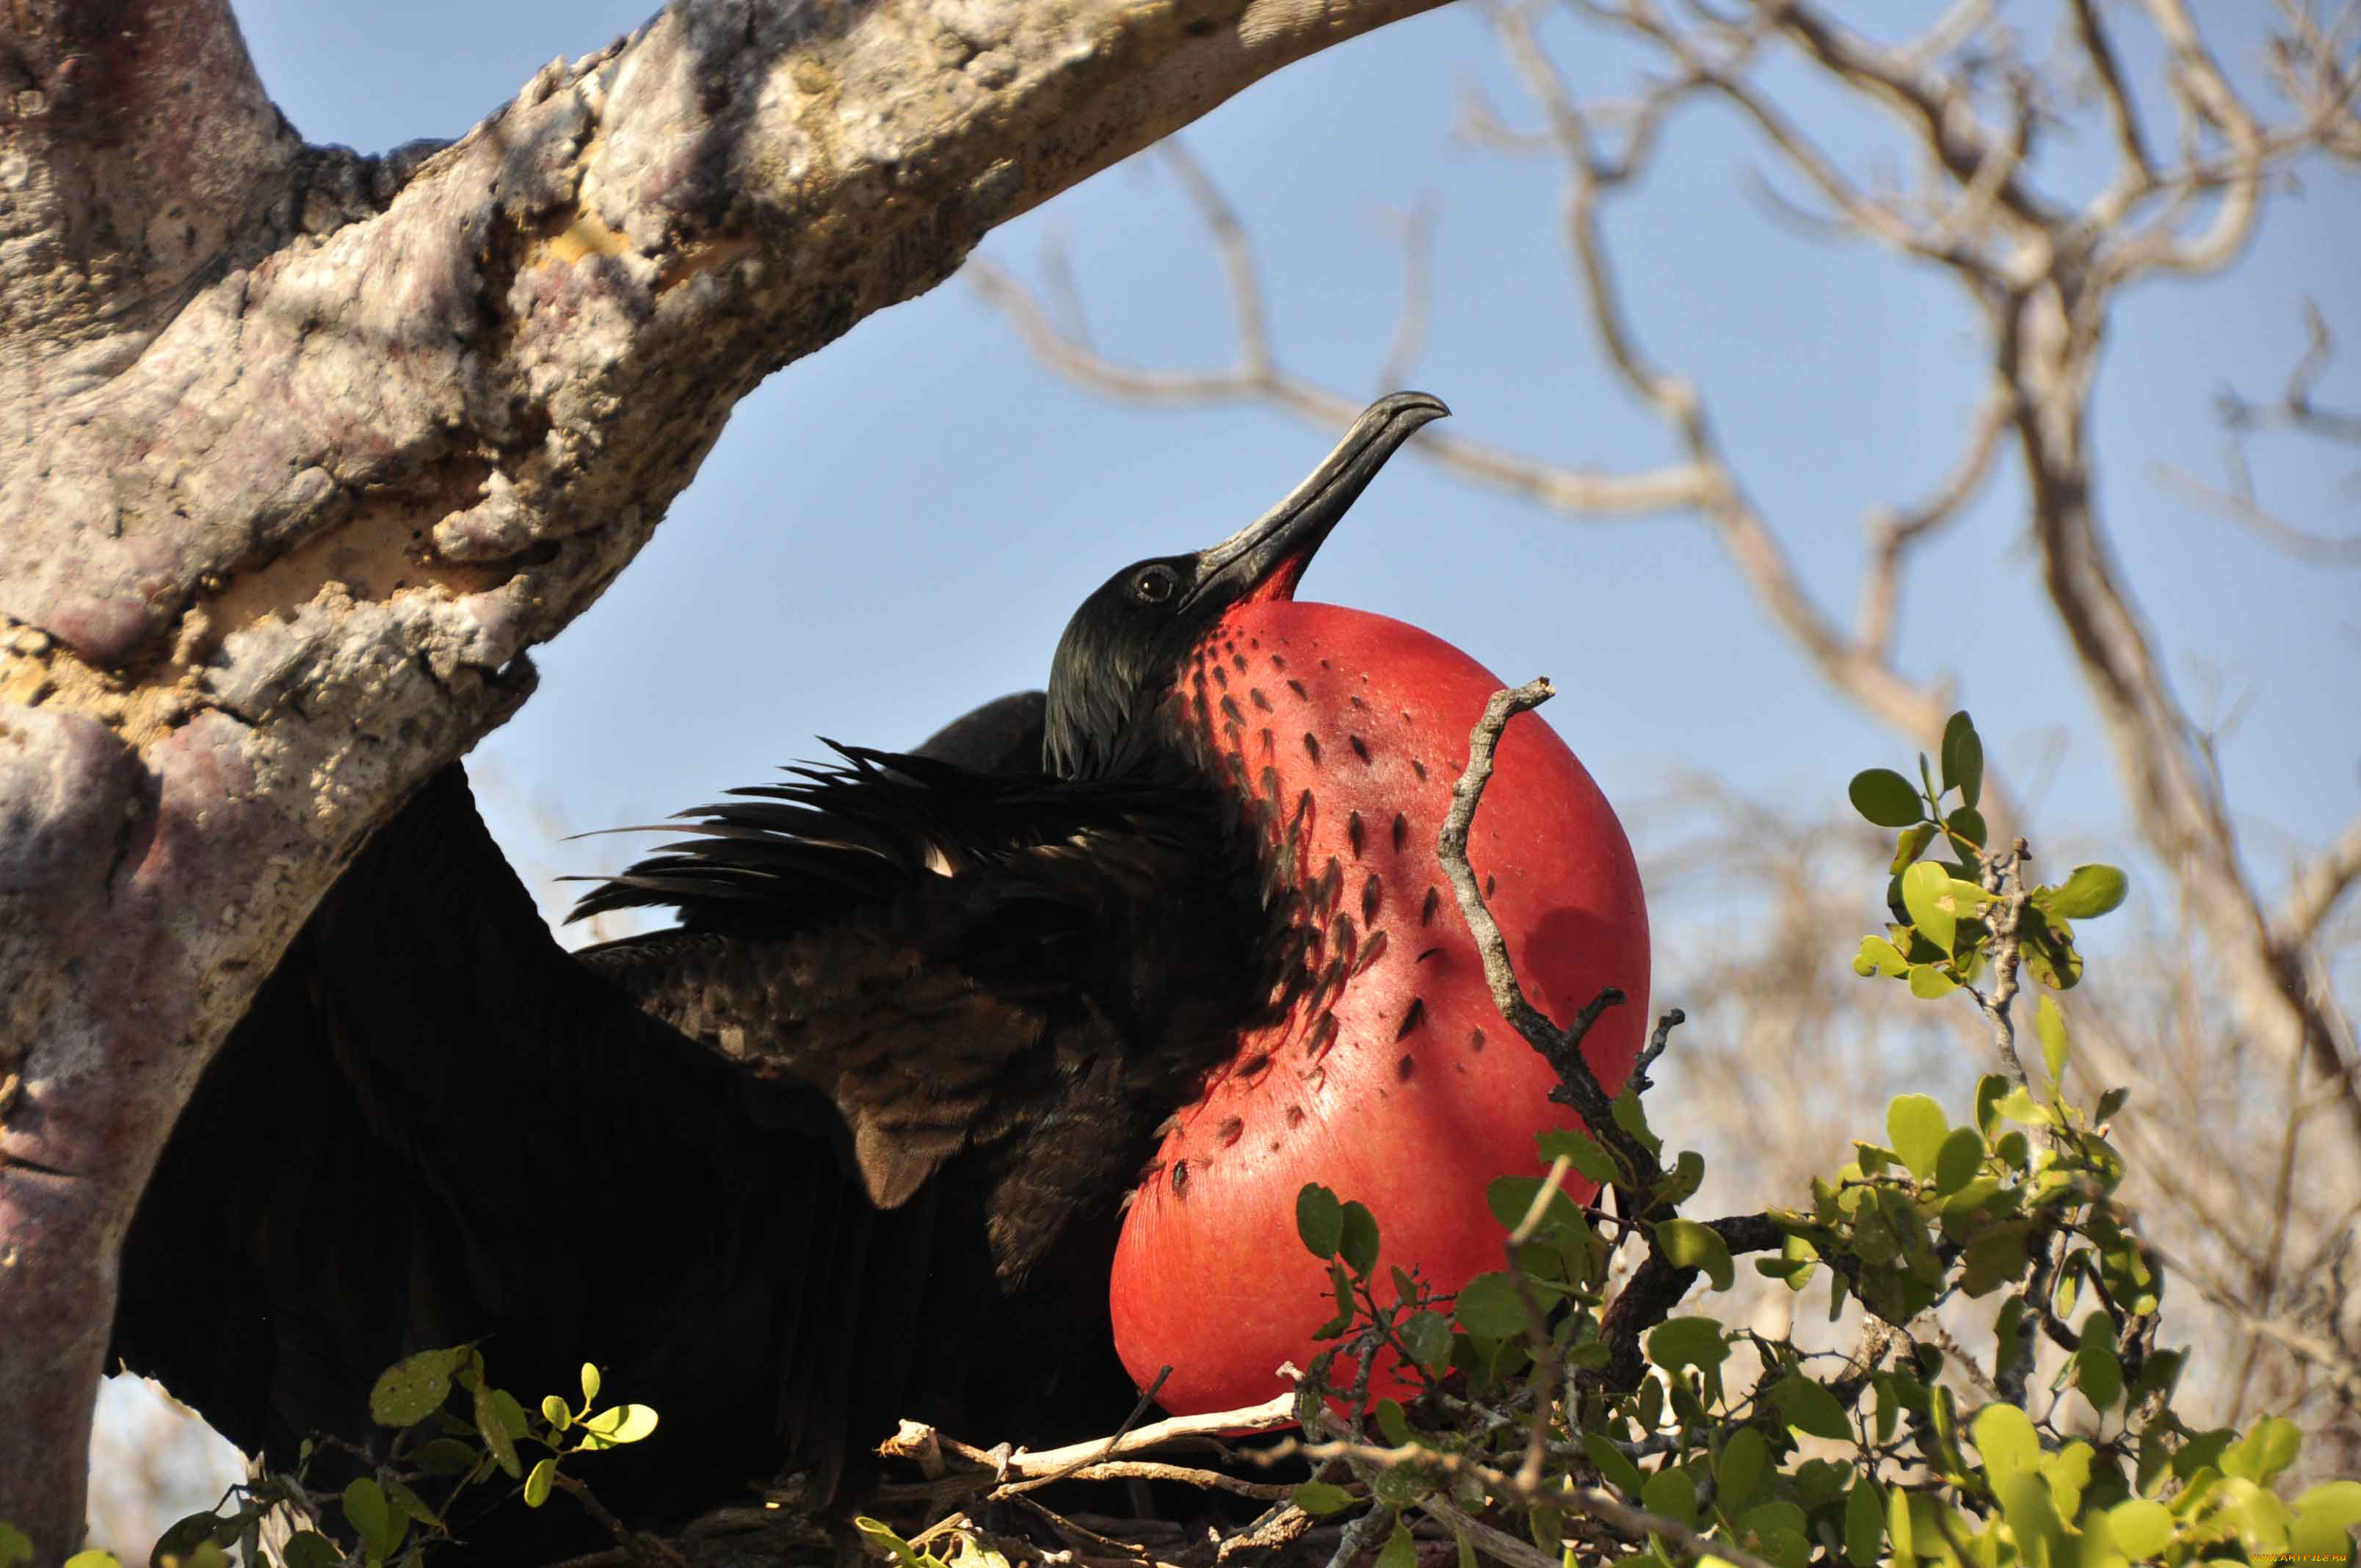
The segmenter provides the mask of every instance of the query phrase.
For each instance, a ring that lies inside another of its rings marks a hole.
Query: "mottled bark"
[[[605,52],[542,71],[509,106],[456,143],[372,159],[302,145],[258,82],[225,0],[19,0],[0,20],[0,411],[11,438],[0,476],[0,1510],[56,1559],[82,1534],[82,1464],[121,1234],[162,1139],[203,1064],[337,869],[403,793],[505,717],[532,687],[525,651],[576,616],[636,552],[743,395],[765,375],[948,276],[985,230],[1191,119],[1279,66],[1435,0],[908,1],[687,0]]]

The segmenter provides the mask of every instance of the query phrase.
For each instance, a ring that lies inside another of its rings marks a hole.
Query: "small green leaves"
[[[22,1564],[29,1563],[34,1554],[30,1540],[16,1528],[5,1522],[0,1522],[0,1568],[18,1568]]]
[[[1526,1310],[1509,1275],[1501,1271],[1478,1275],[1459,1290],[1455,1305],[1455,1314],[1466,1332],[1478,1339],[1501,1340],[1523,1332],[1528,1325]]]
[[[1983,1460],[1985,1469],[1995,1484],[2007,1476],[2035,1474],[2041,1456],[2040,1440],[2029,1419],[2015,1406],[1996,1402],[1980,1409],[1970,1424],[1971,1434]]]
[[[1901,828],[1918,823],[1925,817],[1924,807],[1918,790],[1903,775],[1889,769],[1872,768],[1855,774],[1847,790],[1854,807],[1870,822],[1880,827]]]
[[[2118,1551],[2136,1562],[2159,1555],[2173,1538],[2175,1530],[2173,1516],[2163,1504],[2144,1498],[2132,1498],[2106,1511],[2107,1536]]]
[[[2070,919],[2092,918],[2110,913],[2124,902],[2127,894],[2127,877],[2117,868],[2103,864],[2078,865],[2065,883],[2036,897],[2050,913]]]
[[[1730,1290],[1734,1281],[1734,1266],[1726,1242],[1709,1227],[1692,1221],[1678,1219],[1664,1222],[1657,1227],[1656,1240],[1667,1261],[1679,1267],[1693,1268],[1706,1274],[1716,1290]]]
[[[500,1402],[497,1391],[478,1380],[473,1394],[474,1419],[477,1429],[489,1453],[501,1470],[511,1477],[521,1479],[524,1472],[514,1446],[515,1438],[523,1435],[521,1413],[513,1430]]]
[[[1695,1525],[1697,1515],[1697,1491],[1696,1483],[1684,1469],[1667,1467],[1647,1476],[1641,1492],[1641,1506],[1651,1512],[1661,1515],[1685,1526]]]
[[[1887,1124],[1890,1144],[1914,1175],[1925,1179],[1934,1175],[1937,1159],[1949,1129],[1946,1115],[1934,1098],[1912,1092],[1895,1098],[1889,1106]]]
[[[1400,1327],[1397,1336],[1409,1357],[1432,1374],[1440,1374],[1448,1363],[1451,1347],[1449,1320],[1435,1311],[1422,1310],[1412,1313]]]
[[[619,1446],[643,1440],[656,1430],[659,1418],[654,1410],[643,1405],[627,1404],[610,1408],[585,1419],[580,1424],[583,1434],[581,1447],[593,1450]]]
[[[1296,1507],[1315,1517],[1323,1517],[1340,1512],[1353,1506],[1356,1499],[1343,1487],[1326,1483],[1313,1481],[1297,1485],[1291,1495],[1291,1500]]]
[[[1942,862],[1922,861],[1907,869],[1900,877],[1904,903],[1918,931],[1948,955],[1957,951],[1959,925],[1975,919],[1991,897],[1977,884],[1954,879]]]
[[[402,1429],[426,1419],[442,1407],[449,1393],[453,1375],[467,1359],[469,1351],[465,1346],[420,1352],[397,1362],[379,1376],[369,1394],[370,1416],[379,1425]]]
[[[1584,1442],[1585,1452],[1603,1478],[1631,1497],[1638,1498],[1645,1484],[1645,1479],[1630,1458],[1625,1455],[1606,1437],[1595,1431],[1585,1434]]]
[[[1846,1558],[1858,1568],[1876,1568],[1883,1541],[1887,1505],[1876,1482],[1865,1475],[1857,1479],[1847,1498],[1843,1534]]]
[[[1922,854],[1933,840],[1938,829],[1934,823],[1921,822],[1905,828],[1898,836],[1895,851],[1889,867],[1889,874],[1897,876]]]
[[[2061,1079],[2070,1055],[2069,1040],[2062,1013],[2052,997],[2045,994],[2039,997],[2036,1015],[2036,1027],[2045,1062],[2053,1083]]]
[[[344,1561],[344,1553],[325,1536],[313,1530],[302,1530],[291,1536],[284,1546],[280,1559],[284,1568],[335,1568]]]
[[[1414,1541],[1408,1528],[1398,1517],[1391,1533],[1375,1559],[1374,1568],[1415,1568],[1416,1552]]]
[[[522,1490],[522,1500],[528,1508],[538,1508],[545,1503],[550,1494],[555,1475],[555,1461],[554,1456],[545,1456],[537,1462],[527,1475]]]
[[[1730,1354],[1724,1328],[1718,1321],[1702,1315],[1671,1318],[1650,1332],[1646,1346],[1649,1362],[1673,1373],[1691,1365],[1709,1371],[1720,1367]]]
[[[1958,982],[1935,964],[1915,964],[1908,970],[1908,986],[1913,995],[1922,1000],[1938,1000],[1958,989]]]
[[[580,1368],[580,1382],[585,1409],[596,1402],[601,1384],[601,1376],[598,1366],[586,1361]]]
[[[544,1418],[555,1431],[562,1433],[572,1424],[572,1417],[569,1408],[562,1398],[555,1394],[544,1397],[541,1408]]]
[[[2316,1486],[2301,1495],[2294,1502],[2295,1519],[2289,1531],[2288,1547],[2290,1557],[2331,1561],[2351,1550],[2350,1531],[2361,1519],[2361,1480],[2336,1480]]]
[[[1296,1220],[1299,1237],[1313,1256],[1324,1262],[1334,1258],[1341,1243],[1343,1232],[1343,1209],[1334,1190],[1318,1184],[1307,1184],[1297,1193]]]
[[[1717,1503],[1726,1511],[1734,1513],[1743,1508],[1758,1489],[1767,1463],[1767,1446],[1761,1431],[1750,1426],[1734,1432],[1725,1446],[1717,1465]]]
[[[1614,1180],[1618,1171],[1612,1155],[1586,1131],[1571,1127],[1550,1129],[1535,1135],[1537,1156],[1543,1160],[1553,1162],[1561,1157],[1567,1159],[1574,1170],[1597,1186]]]
[[[1370,1211],[1358,1201],[1346,1201],[1342,1207],[1340,1236],[1337,1250],[1345,1265],[1357,1276],[1366,1277],[1375,1269],[1379,1249],[1379,1236],[1376,1221]]]
[[[1910,965],[1893,943],[1883,938],[1872,935],[1862,938],[1853,963],[1854,971],[1864,978],[1881,974],[1890,978],[1901,978],[1909,972]]]
[[[1983,772],[1983,756],[1981,740],[1967,711],[1960,710],[1951,715],[1946,725],[1940,747],[1941,775],[1944,790],[1958,789],[1966,807],[1973,808],[1980,804],[1981,784]]]
[[[1788,1426],[1810,1435],[1836,1441],[1847,1440],[1854,1434],[1842,1406],[1826,1387],[1801,1375],[1790,1373],[1773,1387],[1769,1398]]]
[[[1947,1197],[1960,1192],[1975,1179],[1982,1166],[1986,1152],[1984,1140],[1973,1127],[1961,1127],[1949,1130],[1938,1149],[1935,1160],[1934,1179],[1937,1194]]]
[[[2084,1320],[2073,1360],[2076,1384],[2095,1410],[2105,1411],[2122,1397],[2124,1373],[2117,1354],[2115,1324],[2104,1310],[2095,1310]]]

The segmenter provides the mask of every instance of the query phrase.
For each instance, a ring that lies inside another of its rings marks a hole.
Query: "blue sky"
[[[1065,614],[1116,565],[1218,538],[1290,486],[1330,438],[1253,406],[1172,413],[1107,406],[1069,388],[1028,357],[1008,325],[957,279],[776,376],[748,400],[648,550],[592,611],[543,652],[541,695],[476,754],[516,791],[577,828],[646,818],[813,752],[813,735],[904,744],[975,701],[1040,680]],[[1514,116],[1521,106],[1477,16],[1453,7],[1323,54],[1244,94],[1187,136],[1258,239],[1279,347],[1290,367],[1355,392],[1372,391],[1400,302],[1401,259],[1378,214],[1429,194],[1440,207],[1433,345],[1412,379],[1454,403],[1462,430],[1567,462],[1629,467],[1669,456],[1667,442],[1601,372],[1558,245],[1554,170],[1473,149],[1450,137],[1455,83],[1479,80]],[[1564,693],[1548,714],[1618,798],[1641,799],[1684,770],[1705,770],[1792,803],[1835,802],[1855,767],[1894,758],[1898,746],[1828,692],[1761,615],[1703,526],[1687,520],[1576,523],[1400,461],[1326,549],[1303,591],[1427,625],[1512,679],[1548,673]],[[2361,341],[2361,205],[2351,176],[2314,169],[2226,280],[2148,286],[2125,303],[2103,371],[2097,433],[2104,502],[2133,586],[2196,713],[2246,709],[2222,752],[2257,867],[2270,881],[2291,846],[2325,837],[2361,806],[2361,577],[2275,557],[2157,480],[2160,461],[2219,477],[2214,389],[2269,394],[2301,348],[2301,294]],[[1946,469],[1980,384],[1973,324],[1949,284],[1876,253],[1795,235],[1748,194],[1758,155],[1728,115],[1702,109],[1676,119],[1656,178],[1610,220],[1637,328],[1655,357],[1702,380],[1740,471],[1824,602],[1850,612],[1866,508],[1916,496]],[[368,148],[465,129],[555,53],[579,53],[640,21],[644,0],[357,8],[260,0],[238,7],[268,86],[307,137]],[[2035,826],[2107,841],[2121,813],[2106,756],[2022,540],[2020,487],[2007,470],[1972,514],[1932,551],[1905,601],[1900,643],[1905,669],[1953,672],[1999,756],[2029,774],[2052,734],[2074,731]],[[1103,348],[1152,366],[1221,365],[1232,345],[1215,257],[1168,173],[1134,159],[991,237],[985,253],[1030,273],[1045,232],[1064,236]],[[2315,528],[2353,530],[2355,459],[2282,442],[2255,448],[2265,494]],[[1869,123],[1791,66],[1773,78],[1841,150],[1857,155]],[[1630,77],[1631,56],[1569,29],[1552,36],[1578,85],[1609,92]],[[556,847],[522,816],[501,810],[496,827],[543,866],[594,870],[615,840]],[[2322,396],[2361,404],[2361,359],[2346,356]],[[2048,167],[2070,180],[2089,149],[2066,148]],[[2209,26],[2236,26],[2246,8],[2213,5]]]

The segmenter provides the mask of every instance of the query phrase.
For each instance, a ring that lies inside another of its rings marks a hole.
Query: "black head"
[[[1384,464],[1418,428],[1450,412],[1441,400],[1422,392],[1398,392],[1371,404],[1312,475],[1262,518],[1219,543],[1197,553],[1142,560],[1118,573],[1084,600],[1068,624],[1054,654],[1048,692],[1043,764],[1049,772],[1071,778],[1103,775],[1143,739],[1142,726],[1173,684],[1192,647],[1229,611],[1243,603],[1290,598],[1312,554]]]

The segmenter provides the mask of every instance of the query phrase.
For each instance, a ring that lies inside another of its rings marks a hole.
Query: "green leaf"
[[[1979,805],[1983,766],[1983,757],[1980,738],[1966,709],[1952,714],[1946,726],[1940,748],[1941,775],[1945,789],[1958,789],[1967,807],[1974,807]]]
[[[1683,1150],[1676,1158],[1674,1167],[1657,1185],[1653,1195],[1653,1201],[1667,1207],[1675,1207],[1686,1201],[1701,1186],[1706,1172],[1702,1155],[1696,1150]]]
[[[2070,1045],[2062,1013],[2052,997],[2045,994],[2039,997],[2036,1015],[2036,1027],[2045,1062],[2053,1083],[2060,1080],[2070,1055]]]
[[[29,1539],[15,1527],[0,1520],[0,1568],[16,1568],[32,1561],[33,1548]]]
[[[2288,1549],[2291,1557],[2335,1560],[2352,1550],[2349,1531],[2356,1523],[2361,1523],[2361,1480],[2339,1480],[2314,1486],[2294,1500],[2295,1519],[2289,1533]]]
[[[1971,1434],[1982,1458],[1987,1473],[1996,1485],[2004,1477],[2020,1474],[2030,1475],[2037,1471],[2042,1451],[2037,1433],[2024,1411],[2012,1405],[1995,1402],[1982,1409],[1971,1421]]]
[[[474,1391],[473,1410],[475,1426],[486,1448],[500,1469],[512,1478],[522,1478],[523,1471],[502,1413],[494,1397],[495,1390],[479,1380]]]
[[[1312,1255],[1323,1261],[1334,1258],[1343,1236],[1343,1209],[1334,1190],[1321,1184],[1305,1184],[1297,1194],[1296,1221],[1299,1237]],[[586,1394],[586,1400],[596,1396]]]
[[[571,1425],[572,1417],[566,1401],[559,1396],[553,1394],[544,1398],[541,1409],[544,1420],[555,1431],[563,1432]]]
[[[1667,1261],[1679,1267],[1697,1269],[1707,1275],[1715,1290],[1730,1290],[1734,1281],[1734,1266],[1727,1245],[1718,1234],[1700,1223],[1681,1219],[1665,1221],[1657,1227],[1656,1239]]]
[[[1411,1441],[1411,1433],[1405,1412],[1400,1402],[1389,1397],[1380,1398],[1376,1402],[1375,1414],[1379,1431],[1389,1446],[1404,1446]]]
[[[1649,1124],[1644,1106],[1634,1088],[1628,1084],[1611,1102],[1610,1110],[1616,1124],[1653,1153],[1661,1155],[1662,1144]]]
[[[922,1555],[889,1526],[873,1518],[856,1516],[852,1520],[857,1531],[873,1546],[882,1550],[903,1568],[927,1568],[937,1561],[929,1555]]]
[[[101,1549],[85,1549],[67,1558],[61,1568],[124,1568],[119,1560],[112,1553]],[[214,1561],[223,1561],[221,1553],[216,1548],[214,1552]]]
[[[1415,1568],[1416,1560],[1415,1543],[1408,1528],[1397,1518],[1392,1532],[1377,1555],[1373,1568]]]
[[[1842,1442],[1854,1436],[1848,1416],[1833,1394],[1824,1386],[1797,1373],[1789,1373],[1772,1387],[1769,1398],[1788,1426],[1814,1436]]]
[[[1530,1327],[1525,1309],[1508,1273],[1493,1272],[1477,1276],[1462,1288],[1455,1301],[1455,1312],[1461,1325],[1470,1335],[1479,1339],[1500,1340],[1524,1332]]]
[[[2106,1511],[2107,1534],[2117,1550],[2136,1562],[2160,1554],[2173,1538],[2176,1530],[2172,1514],[2163,1504],[2145,1498],[2132,1498]]]
[[[1604,1435],[1595,1431],[1584,1434],[1584,1446],[1586,1453],[1603,1478],[1630,1497],[1637,1498],[1642,1493],[1646,1481],[1631,1460],[1624,1454]]]
[[[286,1542],[280,1558],[284,1568],[335,1568],[343,1562],[344,1554],[327,1537],[311,1530],[293,1533]]]
[[[1920,822],[1903,829],[1897,837],[1896,850],[1889,866],[1889,875],[1897,876],[1919,857],[1932,841],[1938,829],[1932,822]]]
[[[550,1494],[555,1474],[555,1461],[554,1456],[546,1456],[538,1461],[527,1475],[522,1490],[522,1499],[528,1508],[538,1508],[545,1503]]]
[[[1890,1144],[1914,1175],[1925,1179],[1934,1174],[1938,1155],[1949,1132],[1948,1119],[1938,1102],[1925,1094],[1908,1093],[1896,1097],[1888,1107],[1887,1127]]]
[[[1988,828],[1982,815],[1972,806],[1961,806],[1949,813],[1945,819],[1945,827],[1956,842],[1962,842],[1979,852],[1988,841]]]
[[[1496,1178],[1487,1188],[1488,1206],[1503,1228],[1513,1231],[1521,1223],[1545,1182],[1543,1178],[1514,1176]],[[1544,1212],[1539,1234],[1545,1234],[1554,1227],[1571,1229],[1582,1225],[1581,1216],[1573,1201],[1561,1190],[1554,1192]]]
[[[2092,1115],[2093,1124],[2103,1129],[2121,1110],[2130,1096],[2130,1089],[2119,1087],[2106,1091],[2098,1098]]]
[[[2065,883],[2049,891],[2044,905],[2048,912],[2070,920],[2096,917],[2118,908],[2127,895],[2127,879],[2123,872],[2113,866],[2094,863],[2076,866]]]
[[[1377,1223],[1370,1211],[1358,1201],[1347,1201],[1343,1205],[1341,1231],[1338,1252],[1343,1260],[1356,1277],[1365,1277],[1375,1268],[1379,1250],[1379,1236]]]
[[[1872,768],[1855,774],[1847,790],[1852,805],[1867,820],[1878,826],[1901,829],[1923,819],[1924,806],[1918,790],[1903,775],[1889,769]]]
[[[1422,1309],[1410,1316],[1398,1332],[1398,1338],[1410,1358],[1431,1374],[1439,1374],[1448,1362],[1451,1346],[1451,1332],[1448,1319],[1439,1312]]]
[[[1614,1158],[1588,1132],[1576,1128],[1551,1128],[1535,1135],[1537,1157],[1548,1163],[1561,1157],[1568,1159],[1573,1168],[1595,1185],[1603,1185],[1614,1179],[1618,1173]]]
[[[1718,1505],[1727,1513],[1735,1515],[1753,1497],[1767,1464],[1767,1445],[1760,1431],[1751,1426],[1741,1429],[1729,1439],[1716,1466]]]
[[[1960,912],[1950,894],[1953,881],[1941,864],[1924,861],[1906,869],[1900,877],[1904,905],[1917,930],[1947,954],[1953,951]]]
[[[2063,1553],[2064,1531],[2048,1488],[2037,1473],[2013,1473],[1994,1478],[1993,1490],[2012,1531],[2017,1538],[2020,1562],[2036,1565],[2059,1563]]]
[[[420,1352],[397,1362],[378,1377],[369,1394],[370,1418],[379,1425],[400,1429],[425,1420],[443,1405],[449,1393],[452,1375],[467,1357],[467,1347]]]
[[[580,1424],[584,1436],[580,1446],[588,1449],[605,1449],[642,1441],[655,1431],[658,1423],[657,1413],[648,1406],[627,1404],[610,1408],[585,1419]]]
[[[1647,1478],[1641,1494],[1641,1506],[1650,1512],[1661,1515],[1685,1526],[1694,1526],[1697,1516],[1697,1496],[1696,1483],[1686,1472],[1675,1466],[1657,1471]]]
[[[1883,1542],[1887,1505],[1875,1482],[1865,1475],[1856,1481],[1847,1499],[1843,1536],[1846,1556],[1856,1568],[1877,1568]]]
[[[1938,1000],[1958,988],[1958,983],[1934,964],[1915,964],[1908,971],[1908,986],[1913,995],[1922,1000]]]
[[[363,1541],[372,1561],[381,1561],[391,1554],[407,1530],[407,1522],[393,1512],[382,1489],[375,1480],[365,1475],[349,1483],[342,1494],[342,1508],[347,1521]]]
[[[1306,1513],[1318,1517],[1334,1514],[1353,1506],[1356,1498],[1343,1487],[1326,1483],[1313,1481],[1298,1484],[1291,1495],[1291,1502]]]
[[[1352,1296],[1350,1280],[1342,1263],[1332,1261],[1329,1265],[1332,1294],[1338,1306],[1336,1315],[1314,1331],[1314,1338],[1323,1340],[1336,1338],[1346,1332],[1356,1318],[1356,1307]]]
[[[1701,1315],[1671,1318],[1649,1332],[1646,1355],[1651,1363],[1674,1373],[1691,1365],[1711,1371],[1722,1365],[1730,1353],[1723,1326],[1718,1320]]]
[[[2122,1397],[2123,1373],[2116,1348],[2115,1328],[2112,1319],[2104,1310],[2094,1310],[2083,1321],[2074,1358],[2077,1386],[2094,1409],[2103,1412]]]
[[[601,1384],[601,1376],[596,1365],[585,1362],[580,1370],[580,1378],[584,1405],[586,1410],[596,1401]]]
[[[1974,1181],[1981,1171],[1986,1154],[1985,1141],[1974,1127],[1962,1127],[1949,1130],[1938,1149],[1934,1163],[1936,1190],[1938,1195],[1949,1196],[1961,1191]]]
[[[1996,1136],[2001,1130],[2002,1121],[1997,1110],[1998,1102],[2009,1091],[2009,1080],[2000,1073],[1982,1075],[1979,1080],[1975,1094],[1976,1124],[1988,1139]]]
[[[2258,1422],[2246,1437],[2224,1453],[2220,1463],[2225,1475],[2266,1484],[2294,1463],[2301,1448],[2301,1431],[2292,1422],[2276,1416]]]
[[[1908,973],[1909,965],[1898,949],[1884,938],[1872,935],[1861,938],[1853,965],[1856,973],[1865,978],[1876,975],[1899,978]]]

